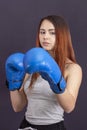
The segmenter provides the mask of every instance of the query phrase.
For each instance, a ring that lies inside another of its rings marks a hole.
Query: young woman
[[[12,90],[9,86],[11,100],[14,111],[17,112],[21,111],[27,104],[27,108],[25,113],[24,118],[18,130],[64,130],[66,129],[64,125],[64,112],[69,113],[73,111],[74,110],[78,94],[82,79],[82,70],[80,66],[76,61],[76,60],[72,44],[70,32],[69,28],[66,22],[63,17],[59,16],[51,15],[41,19],[39,26],[37,35],[36,46],[44,49],[51,55],[58,65],[65,80],[66,81],[66,85],[65,90],[61,93],[57,93],[53,92],[49,85],[47,80],[43,79],[39,73],[35,73],[30,75],[28,74],[25,75],[25,78],[20,89],[16,88]],[[12,85],[14,86],[13,89],[16,85]]]

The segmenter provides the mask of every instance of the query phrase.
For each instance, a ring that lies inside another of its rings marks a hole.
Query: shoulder
[[[82,69],[80,65],[71,61],[67,63],[65,69],[64,77],[66,81],[66,88],[68,89],[65,89],[69,92],[70,96],[71,94],[73,98],[74,96],[75,101],[76,101],[78,94],[82,81]]]
[[[68,64],[67,70],[70,74],[71,72],[77,74],[75,73],[80,73],[78,74],[82,73],[82,69],[80,65],[76,63],[70,63],[72,64]]]
[[[70,76],[72,76],[80,78],[82,77],[82,67],[77,63],[75,63],[71,61],[67,63],[65,67],[65,76],[66,78]]]
[[[76,98],[78,94],[79,89],[81,85],[82,79],[82,69],[80,65],[76,63],[72,62],[70,62],[66,65],[67,67],[65,69],[65,75],[64,76],[66,80],[67,84],[67,88],[72,95]]]

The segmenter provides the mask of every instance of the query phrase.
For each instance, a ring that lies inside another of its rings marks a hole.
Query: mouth
[[[48,46],[50,44],[47,42],[43,42],[43,44],[42,42],[43,46]]]

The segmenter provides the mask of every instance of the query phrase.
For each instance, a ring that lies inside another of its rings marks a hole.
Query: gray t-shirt
[[[63,115],[64,115],[64,111],[60,105],[59,106],[58,101],[56,95],[51,89],[48,82],[45,80],[40,76],[39,76],[36,81],[34,85],[33,83],[32,89],[29,89],[29,85],[30,83],[31,77],[25,82],[24,89],[25,93],[27,97],[28,103],[27,109],[25,114],[26,120],[30,122],[31,124],[40,125],[46,125],[56,123],[61,121],[64,120]]]

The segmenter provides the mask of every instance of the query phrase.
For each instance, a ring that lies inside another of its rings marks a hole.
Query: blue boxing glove
[[[24,54],[22,53],[15,53],[11,55],[7,58],[5,65],[6,74],[6,78],[9,90],[11,91],[20,89],[21,86],[25,75],[24,67],[23,66],[23,62]]]
[[[63,93],[65,89],[66,85],[66,82],[63,77],[61,73],[61,71],[58,65],[48,52],[42,48],[37,47],[35,48],[34,48],[30,50],[27,52],[26,53],[24,57],[24,67],[26,72],[30,74],[32,74],[38,72],[40,73],[43,78],[49,82],[50,86],[54,93],[55,92],[57,94]]]

